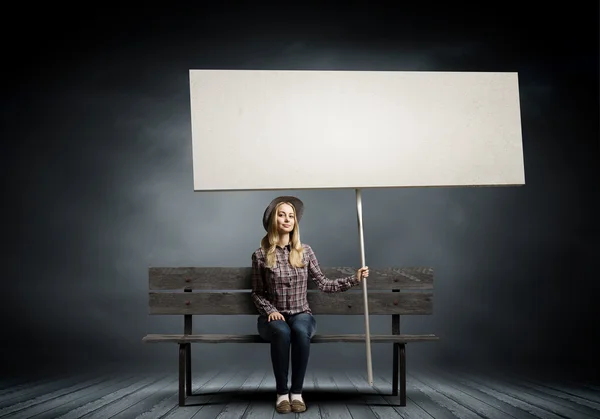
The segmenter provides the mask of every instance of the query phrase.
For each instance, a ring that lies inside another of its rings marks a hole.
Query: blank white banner
[[[317,71],[228,70],[190,70],[190,81],[194,190],[251,190],[464,186],[520,185],[525,184],[522,144],[518,79],[517,73],[461,72]]]

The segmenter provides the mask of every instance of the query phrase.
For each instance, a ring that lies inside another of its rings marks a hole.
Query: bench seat
[[[223,334],[150,334],[143,337],[143,342],[150,343],[161,343],[165,342],[182,343],[189,343],[193,342],[206,343],[269,343],[261,338],[258,334],[243,335]],[[431,341],[440,340],[437,336],[432,334],[410,335],[378,335],[370,334],[370,341],[373,343],[404,343],[424,341]],[[311,340],[311,343],[321,343],[344,342],[365,343],[365,334],[315,334]]]

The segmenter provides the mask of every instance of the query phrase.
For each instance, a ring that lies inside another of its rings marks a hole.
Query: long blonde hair
[[[303,261],[303,247],[300,238],[300,234],[299,227],[296,216],[296,209],[290,202],[280,202],[272,212],[269,221],[269,226],[267,234],[261,239],[261,246],[266,256],[266,266],[272,268],[276,262],[276,247],[279,240],[279,233],[277,227],[277,214],[281,205],[286,204],[290,205],[294,211],[294,227],[290,234],[290,252],[289,261],[292,266],[300,268],[304,267],[305,265]]]

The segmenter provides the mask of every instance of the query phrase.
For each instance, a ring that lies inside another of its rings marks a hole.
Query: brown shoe
[[[302,412],[306,411],[306,407],[304,402],[296,399],[297,400],[292,400],[291,405],[291,411],[294,412]]]
[[[291,408],[289,400],[283,400],[283,401],[276,405],[276,411],[279,413],[287,413],[291,412]]]

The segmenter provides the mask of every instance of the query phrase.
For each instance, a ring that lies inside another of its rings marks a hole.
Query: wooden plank
[[[13,388],[7,388],[0,393],[0,409],[22,401],[26,401],[44,394],[75,384],[88,378],[93,378],[94,374],[88,374],[84,376],[74,377],[71,375],[64,375],[51,377],[41,380],[20,385]]]
[[[195,419],[215,419],[219,417],[219,415],[231,402],[235,393],[239,392],[241,387],[247,382],[250,377],[248,369],[245,365],[237,365],[237,370],[233,378],[229,381],[219,390],[217,394],[210,396],[210,402],[202,403],[203,405],[199,411],[192,417]],[[188,398],[191,403],[195,403],[194,398]],[[240,417],[238,416],[232,415],[231,417]]]
[[[215,377],[204,389],[201,393],[195,393],[191,396],[187,397],[185,407],[178,407],[171,412],[165,419],[186,419],[194,417],[197,418],[202,410],[212,405],[223,403],[223,392],[226,386],[246,376],[246,372],[240,368],[240,365],[229,365],[223,372]],[[215,418],[216,414],[211,417]]]
[[[152,409],[157,405],[164,402],[177,393],[178,389],[178,377],[175,372],[171,377],[172,378],[166,385],[142,390],[146,393],[143,397],[135,398],[136,402],[118,413],[110,417],[110,419],[130,419],[134,417],[137,417]],[[176,401],[172,406],[178,405]]]
[[[38,385],[42,383],[47,383],[63,377],[59,376],[49,376],[41,377],[39,376],[35,377],[19,376],[17,377],[0,377],[0,398],[4,394],[16,391],[23,389],[29,388],[33,385]]]
[[[437,385],[432,385],[424,383],[422,379],[414,374],[408,373],[407,376],[407,382],[411,382],[411,387],[417,389],[423,393],[428,395],[435,403],[453,413],[457,417],[463,419],[482,419],[477,413],[466,407],[461,402],[449,397],[439,390]]]
[[[328,398],[328,394],[318,390],[315,378],[315,373],[318,369],[309,367],[306,372],[304,381],[302,394],[306,405],[306,412],[296,414],[296,418],[309,419],[331,419],[326,416],[326,411],[322,411],[322,402]],[[276,412],[276,418],[278,415]]]
[[[351,371],[344,371],[343,373],[349,381],[361,398],[378,418],[388,418],[392,419],[396,418],[423,419],[432,419],[432,417],[421,409],[415,414],[413,405],[409,404],[405,407],[394,406],[385,399],[372,387],[365,381],[358,378],[355,372]],[[399,402],[396,396],[396,404]]]
[[[424,392],[414,386],[412,380],[407,379],[407,405],[413,403],[425,411],[435,419],[456,419],[457,417],[450,410],[436,402],[435,398],[431,398],[431,391],[426,391]],[[391,376],[383,374],[377,374],[376,379],[383,384],[374,386],[377,390],[381,392],[385,389],[392,389]],[[387,396],[393,403],[399,403],[399,396]],[[400,409],[404,409],[402,406]]]
[[[115,392],[139,380],[140,376],[129,376],[125,374],[117,377],[107,382],[103,382],[93,386],[65,395],[35,406],[29,409],[19,412],[20,414],[14,417],[14,419],[35,417],[35,419],[52,419],[65,414],[86,404]]]
[[[594,417],[600,416],[600,403],[587,400],[583,398],[558,391],[546,386],[536,384],[526,379],[526,376],[509,373],[494,373],[495,380],[506,383],[520,392],[528,393],[536,396],[536,397],[560,404],[564,406],[578,410]],[[551,381],[559,382],[563,380],[555,378]],[[583,383],[579,386],[585,387]]]
[[[194,419],[211,419],[234,418],[241,418],[248,407],[249,401],[244,400],[240,397],[243,392],[254,392],[259,386],[266,374],[264,370],[251,373],[243,364],[238,367],[238,372],[234,378],[219,393],[216,399],[212,398],[210,404],[204,407],[198,414],[194,415]]]
[[[574,384],[567,381],[561,381],[559,382],[555,380],[547,381],[543,381],[537,378],[520,376],[521,379],[530,381],[530,382],[562,392],[566,394],[598,404],[600,404],[600,392],[589,388],[589,385],[581,384]]]
[[[331,377],[333,373],[320,369],[313,370],[313,374],[315,393],[330,395],[329,397],[320,397],[318,407],[321,413],[321,416],[330,419],[345,419],[353,417],[348,407],[341,399],[336,385]],[[307,409],[314,408],[311,401],[307,397],[303,396]],[[371,411],[371,415],[367,417],[369,418],[375,417]]]
[[[113,378],[113,376],[107,375],[109,376],[94,377],[84,381],[75,380],[76,383],[67,387],[63,387],[38,396],[33,398],[27,398],[21,401],[17,401],[17,398],[12,400],[0,410],[0,417],[8,415],[14,415],[18,412],[20,412],[40,404],[71,393],[94,385]]]
[[[459,417],[478,419],[478,416],[489,419],[506,419],[507,415],[506,412],[499,410],[480,400],[461,392],[445,383],[437,377],[427,375],[421,372],[417,374],[409,373],[407,379],[411,379],[417,388],[428,391],[430,389],[434,390],[439,394],[438,398],[441,400],[441,404],[445,406]]]
[[[276,385],[272,369],[269,369],[264,379],[258,388],[253,394],[251,401],[249,405],[241,419],[272,419],[275,415],[280,416],[276,413],[275,406],[275,390]],[[301,419],[309,419],[304,414]]]
[[[570,394],[567,392],[556,390],[550,386],[541,385],[531,381],[523,379],[519,383],[523,386],[530,388],[550,397],[557,401],[561,399],[585,408],[585,411],[591,414],[594,414],[600,417],[600,403],[575,395]],[[585,383],[580,385],[585,386]]]
[[[150,385],[159,381],[165,377],[165,375],[159,376],[147,375],[139,376],[140,380],[133,383],[112,393],[106,395],[76,408],[56,418],[59,419],[75,419],[83,417],[87,417],[97,411],[105,408],[115,403],[122,399],[134,394],[141,389],[143,389]]]
[[[189,342],[208,343],[269,343],[261,338],[258,334],[246,335],[216,334],[192,334],[188,335],[180,334],[149,334],[141,340],[146,343],[185,343]],[[416,335],[375,335],[371,334],[371,343],[386,343],[401,342],[406,343],[413,342],[436,341],[440,338],[432,334]],[[311,340],[311,343],[328,343],[337,342],[360,343],[365,342],[365,334],[339,334],[323,335],[315,334]]]
[[[13,388],[28,382],[28,379],[24,377],[0,377],[0,393],[1,395],[3,391],[7,389]]]
[[[111,418],[123,411],[128,409],[136,405],[157,392],[165,391],[167,389],[175,388],[175,383],[177,383],[177,374],[170,374],[150,384],[137,389],[137,390],[126,397],[121,398],[89,413],[84,417],[87,419],[100,419]]]
[[[461,382],[456,379],[457,375],[453,371],[446,368],[425,368],[426,373],[435,377],[435,382],[441,385],[437,388],[449,397],[455,397],[456,401],[462,400],[476,412],[482,412],[483,417],[493,418],[496,416],[492,411],[486,412],[486,405],[490,409],[495,408],[500,414],[500,418],[512,417],[516,419],[537,419],[538,417],[530,413],[494,397],[481,391],[475,383],[470,383],[466,381]],[[424,369],[421,365],[420,370]]]
[[[493,379],[477,374],[462,373],[463,376],[474,381],[480,385],[505,394],[516,399],[546,411],[546,415],[559,416],[566,417],[570,419],[590,419],[597,418],[595,411],[590,414],[582,412],[580,407],[576,405],[567,405],[556,401],[556,399],[549,397],[539,397],[539,393],[535,394],[533,389],[528,390],[520,386],[512,385],[504,382],[496,377]]]
[[[347,376],[341,371],[335,371],[334,373],[326,376],[332,383],[335,388],[335,391],[339,393],[342,398],[346,400],[346,406],[352,418],[376,419],[380,418],[364,401],[360,394],[355,393],[356,389]],[[393,417],[402,418],[399,416],[394,416],[398,414],[390,406],[389,410],[395,414],[395,415],[388,414],[384,416],[386,419],[390,419]]]
[[[251,281],[252,267],[149,267],[149,290],[177,290],[187,288],[194,290],[251,290]],[[426,267],[386,268],[376,268],[370,267],[367,285],[369,290],[389,290],[393,289],[410,290],[433,290],[433,268]],[[349,276],[356,273],[356,269],[349,267],[320,267],[326,277],[332,279]],[[309,281],[308,289],[318,289],[314,281]]]
[[[135,417],[135,419],[151,419],[160,418],[179,408],[178,403],[178,392],[176,388],[169,396],[153,406],[148,410]],[[218,375],[221,373],[222,369],[211,369],[213,370],[203,371],[200,375],[194,372],[192,376],[192,393],[202,392],[205,386]]]
[[[455,381],[475,389],[513,407],[529,413],[534,416],[545,419],[564,419],[564,417],[555,414],[530,403],[521,400],[503,391],[499,391],[484,385],[479,382],[472,379],[472,377],[467,377],[462,372],[454,371],[453,378]]]
[[[198,292],[194,293],[174,292],[149,292],[149,315],[183,315],[187,314],[196,315],[259,315],[249,292],[222,292],[210,293]],[[393,314],[408,315],[422,315],[433,314],[433,294],[424,292],[406,293],[381,292],[368,294],[369,315],[389,315]],[[324,314],[333,315],[360,315],[364,314],[363,292],[342,292],[336,293],[308,292],[307,299],[310,307],[314,315]]]
[[[215,419],[238,418],[242,418],[250,406],[250,402],[254,393],[261,385],[264,381],[268,373],[266,369],[261,368],[254,371],[249,375],[244,383],[239,387],[239,396],[232,399],[221,411]],[[198,419],[201,419],[201,414]]]

